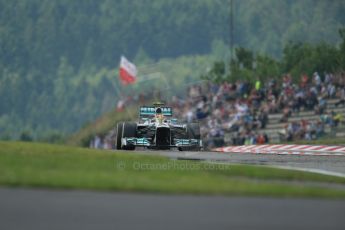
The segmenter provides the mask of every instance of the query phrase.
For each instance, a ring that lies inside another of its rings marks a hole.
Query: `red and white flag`
[[[137,76],[137,69],[135,65],[127,60],[124,56],[121,56],[121,58],[119,72],[120,79],[123,85],[126,85],[135,83]]]

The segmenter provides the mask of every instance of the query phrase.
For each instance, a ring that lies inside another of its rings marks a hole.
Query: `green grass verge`
[[[152,192],[157,193],[190,194],[235,195],[264,196],[291,197],[312,197],[345,198],[345,190],[312,186],[301,183],[285,183],[293,181],[306,182],[327,182],[345,185],[345,178],[336,177],[304,172],[257,166],[235,165],[223,165],[189,161],[180,161],[172,160],[162,157],[139,155],[134,153],[124,152],[103,151],[64,146],[36,143],[10,142],[0,142],[0,186],[14,186],[97,190],[110,191]]]

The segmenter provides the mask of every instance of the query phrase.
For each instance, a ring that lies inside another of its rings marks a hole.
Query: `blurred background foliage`
[[[276,59],[266,54],[256,53],[255,55],[251,50],[241,47],[235,48],[234,55],[231,59],[231,61],[219,61],[215,62],[209,72],[201,76],[205,79],[220,83],[225,81],[236,82],[236,80],[245,80],[253,84],[258,79],[262,81],[266,81],[270,79],[280,80],[284,74],[290,74],[295,82],[299,81],[301,76],[305,74],[311,77],[314,72],[319,72],[323,77],[325,73],[339,73],[345,71],[345,28],[342,29],[339,29],[339,35],[342,39],[341,45],[334,45],[323,42],[316,44],[296,42],[290,42],[285,45],[283,49],[283,53],[281,59]],[[230,71],[226,72],[227,67]]]
[[[345,26],[345,2],[341,0],[259,0],[234,1],[234,43],[237,48],[233,61],[229,64],[230,0],[144,0],[138,1],[116,0],[27,0],[0,0],[0,139],[18,139],[22,137],[27,140],[35,139],[53,141],[60,141],[62,136],[73,132],[102,114],[113,110],[119,97],[116,88],[120,88],[117,77],[117,68],[120,56],[124,55],[139,65],[139,75],[147,75],[158,73],[167,79],[170,90],[176,94],[183,90],[182,86],[199,79],[200,75],[217,80],[234,80],[240,77],[251,80],[254,75],[262,77],[279,77],[282,72],[288,72],[297,77],[301,72],[330,71],[337,69],[345,64],[345,33],[343,29],[339,35],[338,30]],[[166,84],[160,79],[151,83],[132,86],[121,90],[121,94],[128,95],[139,89],[143,91]],[[253,73],[253,60],[255,64],[255,73]],[[227,69],[232,68],[231,75]]]

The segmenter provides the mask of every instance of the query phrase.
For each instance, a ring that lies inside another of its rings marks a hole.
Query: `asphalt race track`
[[[173,196],[95,192],[77,191],[63,191],[20,189],[0,188],[0,228],[5,230],[20,229],[34,230],[41,229],[148,229],[196,229],[200,230],[207,229],[312,229],[345,229],[345,200],[282,199],[266,198],[220,197],[196,196]]]
[[[338,175],[345,177],[345,156],[324,156],[302,155],[288,155],[266,154],[240,153],[232,153],[210,152],[205,151],[197,152],[190,152],[168,151],[139,151],[134,153],[153,155],[159,155],[166,156],[173,159],[205,160],[220,163],[247,164],[264,165],[268,165],[288,167],[302,169],[314,169],[315,171],[320,170],[320,172],[333,172]]]

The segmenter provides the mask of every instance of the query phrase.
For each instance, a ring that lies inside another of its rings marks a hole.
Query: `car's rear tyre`
[[[187,139],[196,139],[200,140],[201,138],[200,131],[200,127],[199,123],[189,123],[188,125],[187,123],[186,138]],[[182,147],[178,148],[180,152],[181,151],[199,151],[202,149],[198,146],[195,146],[191,147]]]
[[[121,144],[122,132],[123,124],[124,123],[120,122],[118,124],[117,122],[116,133],[116,149],[121,150]]]
[[[137,124],[132,122],[124,122],[122,125],[122,138],[132,138],[138,136],[136,135],[137,131]],[[135,149],[135,145],[125,145],[125,146],[121,144],[121,149],[128,150],[133,150]]]
[[[190,123],[188,124],[187,125],[187,134],[189,139],[200,139],[201,135],[200,134],[200,127],[199,123]]]

